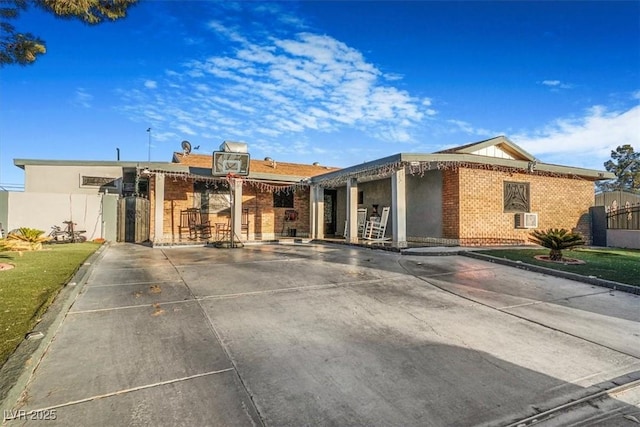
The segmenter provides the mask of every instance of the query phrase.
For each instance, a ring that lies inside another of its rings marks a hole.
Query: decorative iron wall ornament
[[[504,181],[504,212],[530,212],[530,187],[528,182],[512,182]]]

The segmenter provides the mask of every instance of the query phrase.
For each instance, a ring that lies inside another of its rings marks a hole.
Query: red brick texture
[[[458,170],[447,170],[443,172],[442,204],[443,214],[443,237],[447,239],[458,239],[460,232],[460,189],[459,180],[460,178]]]
[[[526,182],[530,184],[530,212],[538,213],[539,219],[538,229],[563,228],[579,232],[590,242],[590,233],[589,207],[593,205],[594,197],[594,182],[576,178],[543,176],[535,174],[502,172],[478,169],[461,168],[456,171],[445,171],[443,189],[443,224],[445,237],[460,239],[461,244],[481,244],[504,243],[510,240],[526,242],[531,229],[515,229],[515,213],[504,213],[504,181],[517,182]],[[459,229],[456,237],[456,224]]]
[[[296,221],[285,221],[285,211],[292,208],[273,208],[273,193],[260,190],[246,183],[243,186],[243,195],[242,199],[243,207],[249,211],[249,226],[248,235],[243,231],[241,240],[267,240],[291,234],[291,229],[296,229],[296,237],[308,237],[310,228],[309,219],[309,206],[310,198],[308,189],[298,189],[294,194],[294,209],[298,213]],[[154,236],[155,224],[155,179],[151,180],[150,186],[151,216],[151,237],[154,242],[167,241],[177,242],[186,239],[186,233],[181,238],[179,228],[181,211],[193,207],[198,207],[197,197],[193,190],[194,186],[191,179],[173,179],[168,176],[165,180],[163,214],[163,236]],[[215,223],[229,223],[229,210],[219,213],[210,213],[207,218],[213,226],[213,233],[215,238]]]

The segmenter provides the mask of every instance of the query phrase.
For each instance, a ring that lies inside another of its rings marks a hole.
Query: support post
[[[349,243],[358,243],[358,227],[357,223],[358,193],[357,178],[350,178],[347,182],[347,210],[346,214],[347,222],[347,226],[346,241]]]
[[[165,187],[165,176],[162,174],[155,174],[155,192],[154,215],[154,235],[153,239],[154,243],[161,243],[164,239],[164,209]]]
[[[230,186],[232,194],[232,202],[231,206],[232,210],[231,215],[231,246],[232,248],[236,247],[235,242],[236,235],[240,239],[242,227],[242,179],[233,177],[230,181]]]
[[[393,173],[391,177],[392,189],[392,246],[400,248],[407,247],[406,228],[406,178],[405,169],[401,168]]]
[[[311,220],[310,239],[324,239],[324,188],[320,186],[312,186],[310,191],[311,203],[310,212]]]

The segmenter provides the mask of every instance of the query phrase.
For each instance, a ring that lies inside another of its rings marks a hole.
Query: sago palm
[[[550,249],[549,258],[554,261],[562,261],[562,250],[569,249],[579,246],[584,245],[584,241],[581,235],[577,233],[571,232],[565,229],[559,229],[549,229],[545,231],[535,230],[530,233],[529,239],[533,242],[538,244],[546,248]]]
[[[7,237],[7,240],[15,240],[14,247],[24,249],[38,250],[42,248],[42,243],[51,239],[49,237],[44,235],[44,231],[26,227],[22,227],[14,231],[10,232]]]

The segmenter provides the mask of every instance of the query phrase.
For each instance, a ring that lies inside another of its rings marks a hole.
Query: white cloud
[[[177,129],[184,134],[191,135],[189,136],[197,135],[197,133],[192,129],[188,126],[182,124],[176,126]]]
[[[608,111],[604,106],[594,106],[587,110],[583,117],[558,119],[541,129],[531,133],[525,133],[512,136],[513,141],[535,155],[541,156],[543,161],[562,164],[577,165],[591,168],[602,169],[602,164],[610,158],[610,152],[620,145],[629,144],[636,148],[640,148],[640,104],[626,110],[620,111]]]
[[[246,42],[245,37],[241,35],[241,33],[222,23],[217,21],[210,21],[208,27],[214,32],[233,41],[242,43]]]
[[[330,36],[304,32],[292,36],[276,37],[273,33],[263,38],[256,38],[217,21],[210,21],[208,27],[226,40],[232,53],[187,61],[179,68],[165,72],[161,90],[155,80],[146,80],[146,89],[154,89],[153,93],[131,92],[124,95],[129,105],[125,110],[132,113],[140,109],[146,117],[151,117],[150,110],[155,110],[156,117],[165,116],[165,126],[192,136],[200,134],[241,135],[252,140],[298,135],[308,131],[335,132],[346,128],[359,130],[372,137],[391,142],[411,142],[415,131],[426,117],[437,114],[430,98],[418,98],[388,83],[402,77],[391,73],[384,74],[356,50]],[[201,121],[196,125],[193,118]]]
[[[492,131],[482,128],[478,128],[467,122],[460,120],[450,119],[446,122],[454,126],[451,131],[460,131],[471,135],[485,137],[493,137],[501,134],[501,132]]]
[[[402,80],[404,76],[400,74],[394,73],[387,73],[383,75],[384,78],[389,81],[395,81]]]
[[[553,89],[554,90],[563,89],[569,89],[573,87],[571,84],[566,83],[559,80],[545,80],[540,83]]]
[[[92,104],[91,103],[94,97],[90,94],[83,88],[77,88],[72,101],[73,104],[84,108],[91,108]]]

